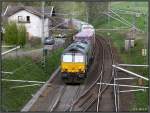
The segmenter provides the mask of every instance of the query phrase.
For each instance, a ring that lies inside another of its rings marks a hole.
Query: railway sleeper
[[[84,112],[85,111],[88,109],[89,109],[90,106],[93,105],[93,104],[96,100],[97,99],[96,96],[92,96],[92,98],[90,98],[82,107]]]
[[[92,94],[89,94],[91,95],[86,96],[84,100],[85,101],[81,101],[83,102],[79,104],[79,107],[83,106],[83,104],[85,104],[87,100],[89,100],[92,96]],[[79,102],[80,102],[80,101],[79,100]]]

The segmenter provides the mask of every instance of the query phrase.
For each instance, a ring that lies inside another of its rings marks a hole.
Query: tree
[[[88,12],[89,22],[95,25],[100,24],[104,24],[102,23],[106,22],[107,18],[107,16],[102,13],[107,12],[108,12],[108,7],[109,3],[107,2],[86,2],[87,12]]]

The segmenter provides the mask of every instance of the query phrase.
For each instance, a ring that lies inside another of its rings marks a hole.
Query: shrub
[[[18,40],[18,35],[17,37],[18,32],[16,23],[14,22],[10,22],[5,25],[5,30],[4,39],[5,43],[10,44],[17,44]]]
[[[12,22],[7,22],[9,23],[5,24],[4,28],[5,26],[5,30],[4,39],[5,43],[11,45],[17,45],[24,46],[26,43],[27,34],[26,33],[26,29],[24,25],[17,25],[15,22],[11,21]]]
[[[18,28],[18,44],[22,46],[24,46],[26,44],[26,40],[27,36],[26,29],[24,25],[19,25]]]

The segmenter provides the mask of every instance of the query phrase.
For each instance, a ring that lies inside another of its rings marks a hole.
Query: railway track
[[[59,91],[58,95],[56,99],[57,100],[53,102],[55,103],[51,105],[53,106],[50,105],[48,109],[48,111],[52,112],[53,111],[55,110],[57,106],[60,101],[61,98],[65,91],[66,87],[64,86],[62,86]]]
[[[49,112],[56,111],[96,111],[96,106],[94,109],[92,105],[97,106],[99,112],[100,109],[101,111],[102,96],[105,94],[106,90],[108,87],[100,85],[97,85],[97,82],[108,81],[106,82],[111,82],[110,74],[107,75],[109,75],[108,77],[104,77],[104,75],[106,75],[107,68],[108,63],[110,66],[112,63],[112,56],[111,54],[108,58],[107,54],[109,56],[111,47],[108,46],[110,46],[106,40],[107,39],[97,38],[96,41],[97,42],[96,45],[94,52],[95,52],[95,56],[94,61],[92,64],[88,73],[88,77],[84,84],[80,85],[66,85],[62,82],[60,73],[57,73],[53,79],[49,84],[51,84],[52,85],[48,86],[35,103],[30,109],[29,111],[51,111]],[[96,103],[98,103],[97,100],[99,100],[99,104]],[[111,72],[110,68],[109,71]],[[110,61],[107,60],[109,59]]]
[[[104,61],[105,59],[104,63],[105,61],[104,70],[102,83],[103,82],[111,83],[114,77],[112,71],[113,73],[112,64],[116,63],[115,62],[115,59],[113,54],[113,50],[112,49],[110,40],[106,38],[104,39],[105,38],[101,38],[101,42],[103,43],[103,48],[109,48],[105,50],[105,57]],[[101,89],[98,93],[98,94],[97,111],[96,109],[97,113],[99,111],[114,111],[115,106],[114,105],[114,101],[113,97],[114,99],[112,92],[113,94],[113,88],[105,85],[100,85]]]
[[[97,82],[98,82],[102,80],[103,67],[104,63],[103,58],[104,60],[104,50],[102,46],[100,45],[98,44],[100,44],[97,38],[96,41],[96,47],[97,49],[95,51],[95,56],[94,61],[93,68],[95,64],[96,66],[97,64],[97,67],[94,73],[98,74],[97,75],[96,80],[95,79],[91,86],[90,87],[84,91],[84,92],[72,105],[70,110],[68,111],[87,111],[92,105],[96,100],[97,98],[97,87],[98,89]],[[99,57],[102,59],[98,62],[96,61],[100,58]],[[89,72],[90,75],[92,75],[92,72]],[[99,50],[100,48],[100,52]],[[92,68],[91,70],[93,70]]]
[[[94,67],[99,66],[99,68],[95,68],[96,70],[95,74],[96,73],[100,73],[98,76],[98,77],[95,82],[91,85],[90,86],[86,91],[84,91],[86,92],[79,97],[83,99],[83,102],[82,104],[81,102],[80,108],[82,105],[82,107],[86,107],[87,106],[83,104],[84,102],[85,104],[85,100],[83,97],[89,97],[85,99],[88,99],[89,99],[88,103],[92,103],[96,100],[97,92],[95,92],[96,89],[94,88],[96,84],[97,87],[97,83],[100,78],[100,80],[102,79],[103,65],[102,67],[103,61],[100,61],[100,63],[97,63],[97,60],[99,60],[99,56],[101,56],[101,58],[104,56],[102,56],[104,52],[104,50],[102,54],[101,55],[101,51],[98,50],[100,49],[103,50],[101,46],[99,49],[96,49],[94,50],[95,54],[97,54],[95,58],[95,61],[93,65],[94,65],[96,66]],[[60,99],[58,102],[57,100],[57,105],[59,105],[52,110],[55,111],[63,111],[61,110],[68,111],[74,111],[74,104],[75,100],[80,100],[78,99],[80,94],[79,95],[80,87],[82,86],[78,86],[76,91],[76,88],[75,91],[77,92],[75,92],[73,97],[72,98],[70,102],[68,102],[70,106],[65,108],[65,106],[63,109],[62,105],[65,105],[65,102],[63,102],[62,103],[63,99]],[[96,45],[97,47],[95,48],[98,48],[99,44],[97,42]],[[90,72],[87,74],[92,74],[92,72]],[[89,93],[89,90],[91,90],[91,93]],[[78,108],[76,108],[80,111],[82,111]],[[60,101],[61,100],[61,103],[59,103]],[[70,92],[68,91],[67,91],[65,92]],[[87,96],[84,95],[89,95]],[[66,87],[68,87],[67,85]]]
[[[96,41],[96,43],[97,41],[96,46],[102,48],[101,53],[103,54],[101,58],[102,58],[101,65],[99,65],[98,70],[99,68],[98,73],[99,73],[97,78],[93,84],[80,96],[81,97],[77,99],[72,106],[74,106],[71,108],[74,108],[74,111],[89,111],[89,110],[93,105],[93,104],[97,102],[96,109],[94,110],[98,111],[100,110],[101,104],[102,104],[100,99],[102,98],[102,95],[105,95],[106,91],[108,92],[107,90],[108,86],[104,86],[100,85],[98,87],[97,82],[99,82],[106,81],[110,83],[113,79],[113,77],[111,73],[107,78],[102,76],[106,75],[104,73],[106,64],[105,63],[106,61],[104,60],[108,60],[108,59],[106,59],[107,57],[105,56],[109,54],[105,52],[106,46],[109,48],[111,59],[110,58],[109,60],[112,60],[110,62],[110,68],[111,66],[114,62],[113,51],[112,53],[111,45],[110,41],[102,38],[101,39],[97,39]],[[73,109],[72,109],[69,111],[73,111]],[[113,101],[112,104],[111,106],[113,106]],[[108,53],[108,51],[108,49],[107,50]],[[112,108],[113,110],[113,107]]]
[[[66,89],[64,94],[62,95],[60,96],[62,96],[59,101],[56,107],[54,107],[56,108],[51,111],[69,111],[67,110],[71,107],[70,106],[74,100],[78,98],[78,96],[80,96],[82,88],[84,87],[80,85],[81,86],[66,86]],[[72,88],[73,88],[73,90],[69,90]]]
[[[58,77],[54,77],[52,82],[50,82],[51,86],[46,88],[38,99],[33,106],[32,105],[29,111],[50,111],[48,112],[57,111],[63,111],[67,110],[70,104],[75,99],[79,96],[80,96],[80,92],[81,94],[83,89],[84,89],[84,85],[67,85],[63,83],[60,79],[61,79],[60,74],[56,75],[54,75]]]

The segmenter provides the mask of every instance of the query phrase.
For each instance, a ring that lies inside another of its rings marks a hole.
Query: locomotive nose
[[[62,67],[62,72],[67,72],[76,73],[81,72],[79,73],[84,73],[85,71],[85,65],[81,63],[70,63],[64,64],[63,62]]]

